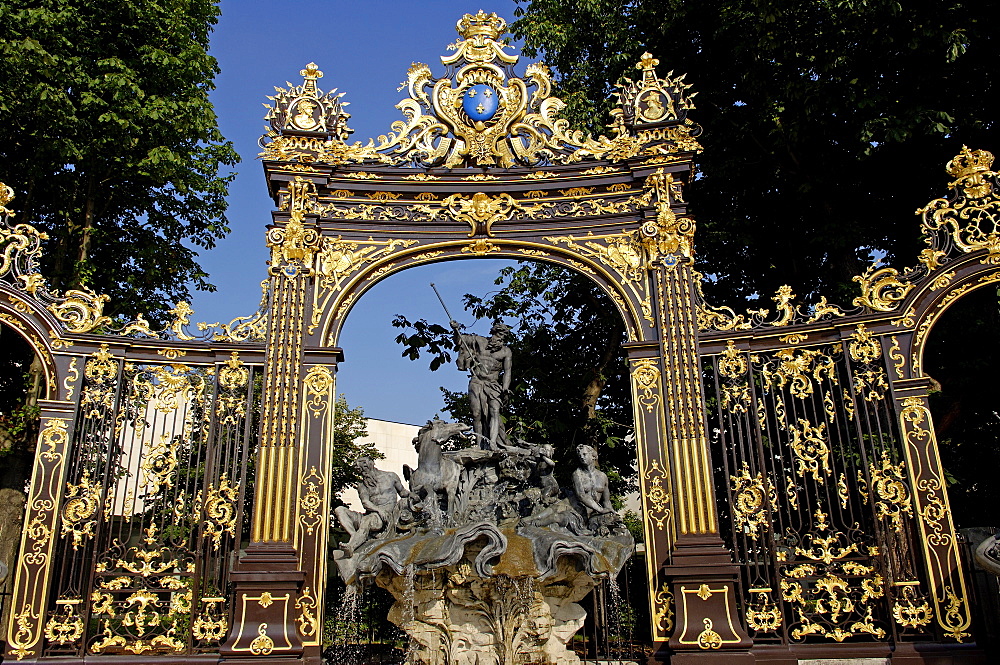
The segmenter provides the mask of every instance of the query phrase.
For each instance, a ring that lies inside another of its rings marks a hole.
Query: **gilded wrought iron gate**
[[[261,370],[244,364],[235,350],[225,362],[188,361],[183,350],[173,348],[173,360],[113,356],[105,344],[84,362],[77,420],[71,442],[74,453],[68,465],[59,541],[55,551],[54,600],[57,610],[45,623],[46,655],[123,654],[189,654],[216,650],[227,633],[230,610],[228,574],[244,534],[244,507],[252,494],[253,452],[259,408],[253,391]]]
[[[2,321],[24,337],[43,361],[47,392],[41,402],[41,425],[22,538],[7,633],[7,656],[16,660],[103,655],[147,656],[216,654],[229,629],[233,595],[229,575],[246,540],[254,487],[267,304],[254,317],[189,330],[190,309],[181,302],[169,327],[156,331],[143,319],[116,327],[101,311],[106,298],[85,290],[52,293],[36,268],[44,236],[28,225],[8,225],[2,231]],[[5,205],[11,192],[3,187]]]
[[[727,527],[742,573],[746,620],[756,642],[803,642],[811,637],[839,642],[850,639],[882,640],[926,637],[935,630],[925,579],[919,574],[921,557],[913,521],[913,504],[902,450],[881,345],[862,324],[849,339],[810,347],[807,338],[798,345],[742,352],[730,341],[724,353],[709,360],[717,406],[714,422],[716,451],[721,464],[717,482],[728,487]],[[960,620],[950,625],[952,637],[968,637]]]
[[[905,655],[907,644],[930,643],[957,658],[971,639],[968,600],[927,401],[922,349],[935,320],[963,293],[1000,281],[1000,196],[990,153],[965,149],[949,165],[951,195],[922,209],[925,248],[915,269],[873,268],[857,278],[862,289],[852,312],[826,302],[797,307],[790,286],[776,294],[777,317],[710,306],[700,296],[693,261],[695,225],[684,201],[701,130],[687,115],[695,107],[684,77],[659,77],[651,54],[642,55],[640,79],[620,85],[611,138],[585,136],[560,119],[547,68],[534,63],[517,75],[518,56],[505,50],[503,19],[483,12],[461,18],[455,52],[441,58],[446,73],[436,80],[427,65],[411,66],[403,120],[377,142],[351,144],[340,95],[319,90],[316,65],[302,69],[303,83],[272,96],[262,158],[276,208],[266,241],[272,252],[261,310],[229,324],[190,324],[191,309],[179,302],[166,329],[112,321],[102,314],[107,298],[83,289],[53,294],[36,268],[44,234],[9,219],[0,231],[0,321],[22,334],[42,361],[47,387],[8,624],[7,658],[28,661],[108,657],[244,661],[276,656],[315,663],[320,659],[330,502],[329,474],[339,330],[353,305],[377,280],[416,264],[488,256],[548,261],[585,274],[608,293],[624,320],[634,405],[654,659],[750,663],[757,654],[774,662],[835,655],[849,642],[855,655]]]
[[[951,192],[918,211],[925,244],[917,266],[904,271],[876,265],[856,279],[862,287],[850,313],[823,300],[818,305],[793,307],[791,289],[785,286],[773,297],[779,309],[771,321],[761,311],[741,314],[701,304],[701,339],[717,490],[726,498],[721,521],[740,573],[742,616],[756,644],[797,645],[810,643],[877,642],[892,644],[972,641],[969,601],[927,400],[930,381],[922,372],[923,352],[930,328],[946,309],[968,291],[1000,282],[997,180],[990,153],[965,149],[947,165]]]

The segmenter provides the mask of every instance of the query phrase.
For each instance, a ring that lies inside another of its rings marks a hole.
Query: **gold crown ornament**
[[[984,150],[979,150],[971,151],[964,144],[959,154],[946,164],[946,170],[953,178],[960,179],[990,171],[994,160],[994,155],[988,151]]]
[[[489,39],[496,40],[506,32],[506,21],[494,13],[486,14],[481,8],[476,15],[466,14],[456,23],[456,29],[462,38],[469,39],[479,36],[484,36]]]

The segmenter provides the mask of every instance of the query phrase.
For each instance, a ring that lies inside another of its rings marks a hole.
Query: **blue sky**
[[[200,258],[218,292],[194,295],[195,321],[226,320],[255,312],[260,296],[259,283],[266,275],[264,233],[272,209],[259,160],[257,141],[263,130],[266,96],[287,82],[301,83],[299,72],[308,62],[316,62],[324,76],[318,83],[323,90],[335,88],[346,93],[354,140],[366,141],[388,131],[392,122],[402,117],[395,106],[405,95],[397,89],[412,61],[426,62],[437,75],[441,73],[440,57],[457,38],[455,23],[465,13],[491,10],[511,22],[515,5],[509,0],[494,0],[489,4],[448,1],[394,2],[345,2],[338,0],[222,0],[222,15],[212,37],[212,51],[221,68],[212,97],[223,134],[234,143],[243,160],[229,194],[230,236]],[[396,313],[444,322],[444,315],[428,283],[436,283],[456,317],[462,293],[493,291],[493,279],[502,262],[482,259],[443,263],[408,270],[384,280],[363,296],[348,317],[341,339],[347,361],[340,367],[337,389],[370,417],[416,424],[432,417],[441,408],[440,386],[463,390],[468,380],[454,366],[431,373],[423,359],[415,362],[401,358],[391,320]],[[482,321],[473,331],[487,333],[490,324]],[[467,324],[473,323],[468,316],[459,316]]]

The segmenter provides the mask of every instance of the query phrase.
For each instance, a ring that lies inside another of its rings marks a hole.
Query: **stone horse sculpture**
[[[403,472],[410,485],[410,508],[417,513],[426,510],[432,523],[440,523],[442,519],[441,499],[445,497],[447,509],[453,509],[456,504],[456,497],[462,466],[447,457],[442,453],[442,444],[452,438],[469,431],[471,426],[461,423],[447,423],[435,417],[419,430],[414,442],[418,453],[418,466],[412,470],[408,465],[404,465]]]

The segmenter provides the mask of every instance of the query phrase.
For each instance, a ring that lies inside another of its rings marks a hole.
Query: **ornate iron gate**
[[[215,651],[227,632],[230,609],[228,575],[243,535],[243,515],[253,475],[250,443],[258,434],[253,389],[260,368],[246,367],[235,350],[225,362],[198,364],[187,361],[184,350],[175,350],[173,362],[114,357],[105,344],[84,363],[80,405],[73,439],[74,453],[68,467],[60,527],[61,539],[55,551],[55,614],[45,623],[46,655],[175,653],[184,654]]]
[[[447,259],[492,256],[548,261],[585,274],[609,294],[626,324],[643,506],[652,639],[658,660],[699,655],[713,662],[837,653],[849,641],[855,654],[903,654],[908,643],[935,643],[954,655],[970,640],[968,601],[927,403],[921,351],[936,318],[967,291],[1000,281],[997,180],[989,153],[965,150],[949,164],[952,193],[924,208],[922,232],[929,243],[915,269],[873,268],[858,278],[862,291],[851,312],[826,302],[798,307],[788,286],[776,294],[777,317],[712,307],[701,299],[692,262],[695,226],[683,197],[699,147],[688,83],[656,74],[656,59],[643,55],[640,80],[621,85],[612,138],[592,138],[567,127],[545,66],[533,64],[517,75],[517,58],[500,41],[504,20],[482,12],[461,18],[456,52],[441,59],[446,73],[436,80],[426,64],[411,67],[403,121],[377,143],[351,145],[341,98],[317,88],[322,73],[311,63],[301,72],[304,81],[273,96],[262,157],[277,208],[266,240],[273,253],[259,313],[227,324],[190,324],[191,309],[180,302],[165,330],[153,330],[144,319],[118,326],[101,313],[106,297],[82,290],[51,294],[36,266],[43,236],[23,223],[0,229],[0,319],[26,338],[43,361],[47,390],[13,596],[7,656],[19,660],[116,655],[239,660],[278,656],[315,662],[319,658],[330,499],[328,478],[339,331],[354,302],[377,281],[410,266]],[[488,91],[492,100],[481,108],[465,102]]]

